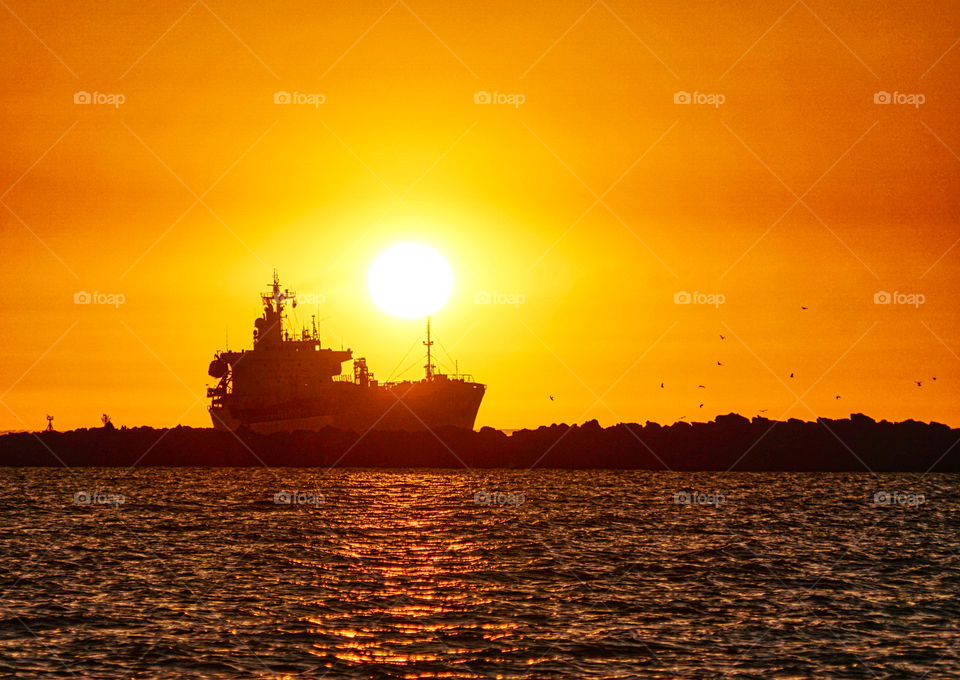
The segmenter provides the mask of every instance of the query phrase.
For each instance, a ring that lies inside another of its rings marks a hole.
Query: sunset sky
[[[51,413],[58,429],[97,425],[104,411],[119,425],[210,425],[204,393],[213,351],[249,347],[260,294],[277,268],[285,286],[318,299],[323,342],[365,356],[380,380],[413,363],[404,377],[417,377],[423,322],[390,317],[373,305],[366,288],[367,269],[380,252],[399,241],[421,241],[444,254],[454,273],[453,296],[432,320],[442,368],[466,371],[489,386],[476,425],[513,428],[560,422],[708,420],[721,413],[809,419],[863,412],[875,418],[933,420],[960,427],[960,44],[960,5],[954,2],[840,2],[632,3],[615,0],[522,3],[483,0],[459,6],[424,0],[352,3],[90,2],[0,2],[0,31],[5,57],[0,67],[0,244],[4,257],[0,314],[0,430],[41,429]],[[81,290],[123,304],[74,304]],[[299,306],[305,323],[317,307]]]

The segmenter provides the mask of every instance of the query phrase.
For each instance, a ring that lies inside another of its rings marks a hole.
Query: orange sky
[[[249,346],[259,298],[274,268],[299,293],[322,295],[323,338],[353,348],[385,380],[423,330],[419,322],[388,318],[370,302],[364,282],[368,265],[380,251],[399,240],[422,240],[446,254],[457,277],[452,300],[434,319],[435,335],[461,367],[489,386],[477,424],[511,428],[597,417],[601,422],[703,420],[726,412],[807,419],[862,411],[876,418],[935,420],[960,427],[959,213],[960,172],[960,5],[858,2],[629,3],[616,0],[532,4],[508,2],[242,3],[8,2],[1,8],[0,243],[4,257],[0,314],[0,430],[43,427],[50,412],[58,429],[95,425],[104,410],[119,424],[209,425],[203,398],[207,364],[229,327],[231,347]],[[78,290],[123,295],[122,306],[73,304]],[[673,303],[680,291],[723,296],[720,306]],[[674,103],[677,92],[722,96],[722,104]],[[278,91],[320,96],[300,103],[275,104]],[[475,104],[478,91],[514,96],[509,103]],[[885,104],[874,103],[877,92],[923,96]],[[523,304],[475,304],[481,291]],[[100,103],[74,104],[78,91],[108,95]],[[900,304],[874,304],[879,291],[898,292]]]

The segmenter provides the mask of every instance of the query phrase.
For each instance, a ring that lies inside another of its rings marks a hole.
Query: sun
[[[373,301],[381,310],[398,317],[411,319],[423,317],[432,314],[444,305],[452,292],[453,284],[452,271],[443,256],[431,247],[417,243],[399,243],[382,252],[373,262],[368,273],[368,290]]]

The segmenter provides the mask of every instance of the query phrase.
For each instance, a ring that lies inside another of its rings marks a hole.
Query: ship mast
[[[274,303],[275,312],[277,317],[276,324],[279,329],[279,335],[282,342],[284,332],[283,325],[283,314],[282,299],[280,292],[280,284],[277,269],[274,269],[272,287],[272,299]]]
[[[280,347],[285,337],[285,332],[283,328],[283,305],[286,300],[291,297],[288,290],[281,293],[278,272],[274,270],[273,279],[270,285],[270,292],[261,294],[263,306],[263,316],[255,321],[255,329],[254,333],[255,347]]]
[[[433,342],[430,335],[430,316],[427,316],[426,331],[427,340],[423,343],[427,349],[427,364],[424,366],[426,379],[429,381],[433,379],[433,373],[434,367],[432,363],[431,349]]]

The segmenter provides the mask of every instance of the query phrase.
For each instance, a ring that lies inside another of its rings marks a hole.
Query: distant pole
[[[432,380],[433,376],[433,372],[431,348],[432,344],[430,328],[430,317],[429,315],[425,318],[427,319],[426,328],[427,341],[423,343],[427,348],[427,362],[425,366],[425,374],[427,381]]]

